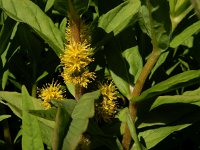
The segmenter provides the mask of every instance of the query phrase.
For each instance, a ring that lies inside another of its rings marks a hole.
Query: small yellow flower
[[[38,98],[39,97],[43,100],[42,105],[43,106],[47,109],[49,109],[51,107],[50,100],[54,99],[57,100],[61,100],[63,99],[63,95],[64,91],[61,89],[61,85],[60,84],[56,82],[54,84],[53,82],[50,84],[46,84],[43,88],[39,90],[39,94]]]
[[[109,84],[108,82],[100,85],[100,90],[103,98],[101,104],[96,107],[100,107],[96,110],[99,111],[96,113],[99,113],[104,121],[106,122],[110,122],[113,117],[114,119],[114,117],[117,112],[117,103],[116,101],[119,96],[118,95],[117,89],[116,88],[113,82],[111,81]]]

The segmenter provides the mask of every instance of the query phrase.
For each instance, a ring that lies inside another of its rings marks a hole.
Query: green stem
[[[38,96],[37,95],[37,83],[34,83],[32,87],[31,95],[34,97]]]
[[[154,49],[151,54],[145,65],[142,70],[138,79],[134,87],[134,89],[132,95],[133,97],[138,96],[139,96],[141,92],[145,82],[147,78],[154,66],[158,59],[160,55],[160,51],[158,49]],[[128,150],[130,146],[131,138],[130,132],[127,124],[126,123],[125,129],[125,133],[123,137],[122,143],[125,150]],[[135,121],[136,117],[137,109],[137,104],[135,103],[130,102],[129,105],[129,109],[132,120]]]
[[[133,139],[135,142],[137,149],[138,150],[142,150],[142,148],[138,137],[136,128],[135,123],[135,121],[133,121]]]

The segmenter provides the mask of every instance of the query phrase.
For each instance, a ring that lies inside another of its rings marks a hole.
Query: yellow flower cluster
[[[63,99],[63,95],[64,91],[61,89],[61,85],[60,84],[56,82],[54,83],[52,82],[51,84],[47,84],[41,89],[40,90],[39,97],[43,100],[42,105],[43,106],[47,109],[51,108],[50,100],[51,101],[53,99],[57,100],[61,100]]]
[[[79,43],[75,42],[71,34],[72,34],[69,28],[69,26],[66,30],[66,37],[67,42],[66,44],[64,53],[61,57],[61,63],[63,66],[63,71],[62,76],[64,79],[65,83],[72,83],[76,85],[79,85],[86,88],[89,82],[90,84],[91,80],[94,80],[95,78],[95,73],[93,72],[89,72],[87,68],[90,63],[94,61],[94,59],[90,57],[94,54],[93,53],[89,43],[89,38],[87,38],[82,34],[86,34],[85,27],[81,27],[80,30],[80,37],[81,39]],[[84,26],[83,24],[80,25]]]
[[[112,118],[114,118],[115,115],[117,111],[117,105],[116,101],[119,96],[118,95],[117,89],[116,88],[113,82],[111,81],[109,84],[108,82],[100,85],[100,90],[103,97],[103,99],[101,103],[101,108],[99,113],[100,113],[102,117],[105,122],[109,122]]]

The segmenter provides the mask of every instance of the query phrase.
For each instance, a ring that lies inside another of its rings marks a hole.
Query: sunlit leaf
[[[198,21],[194,23],[186,28],[179,34],[173,38],[170,44],[170,47],[175,48],[179,46],[181,44],[186,40],[192,36],[194,34],[200,30],[200,21]]]
[[[100,95],[100,93],[99,91],[95,91],[93,92],[84,94],[80,99],[76,106],[75,107],[72,113],[72,119],[73,119],[71,123],[67,134],[64,140],[63,147],[62,149],[64,150],[66,149],[70,150],[74,150],[78,144],[80,139],[83,132],[86,131],[88,125],[89,119],[90,118],[94,116],[94,101],[98,99]]]
[[[31,115],[27,112],[27,110],[34,109],[34,106],[31,98],[28,93],[28,92],[24,86],[22,86],[22,100],[23,98],[22,105],[22,149],[42,150],[44,150],[43,142],[42,139],[39,125],[38,121],[36,117]]]
[[[131,1],[126,1],[118,6],[111,10],[107,13],[101,16],[99,19],[98,27],[99,27],[103,29],[108,33],[113,32],[115,36],[116,35],[122,31],[124,29],[135,22],[136,20],[136,15],[139,10],[140,6],[140,1],[138,0],[129,0]]]
[[[64,46],[63,42],[64,40],[64,36],[61,31],[57,28],[51,19],[35,4],[31,1],[23,0],[17,1],[19,0],[0,0],[0,8],[1,8],[12,18],[18,21],[23,22],[27,24],[33,28],[46,42],[50,45],[58,56],[63,52]]]

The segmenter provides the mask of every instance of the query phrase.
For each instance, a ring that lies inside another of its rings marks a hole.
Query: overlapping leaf
[[[27,24],[33,28],[46,42],[50,45],[58,56],[61,54],[64,48],[64,46],[63,42],[64,36],[61,31],[57,28],[51,19],[35,4],[31,1],[23,0],[17,1],[19,0],[0,0],[0,8],[1,8],[12,18],[18,21],[23,22]]]

